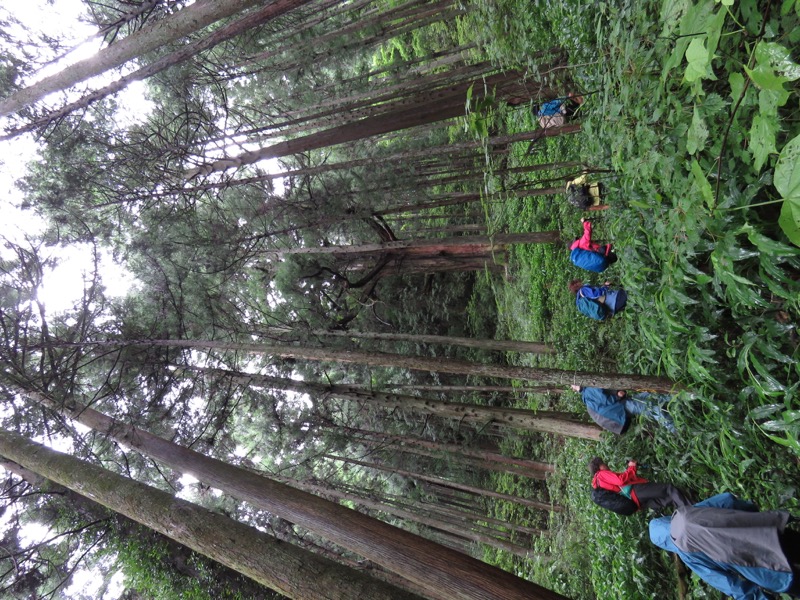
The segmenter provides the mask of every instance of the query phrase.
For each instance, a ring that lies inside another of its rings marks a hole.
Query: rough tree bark
[[[162,71],[222,42],[311,1],[312,0],[276,0],[267,6],[252,12],[240,19],[221,27],[205,38],[183,45],[177,50],[139,69],[87,94],[79,99],[53,111],[49,112],[24,126],[15,129],[0,137],[0,141],[9,139],[21,134],[47,125],[75,111],[86,107],[93,103],[124,88],[132,82],[146,79]]]
[[[34,472],[157,531],[291,598],[329,600],[350,600],[354,598],[415,599],[419,597],[275,539],[255,529],[146,485],[129,479],[65,454],[61,454],[13,433],[0,431],[0,454]]]
[[[110,45],[91,57],[78,62],[58,72],[14,93],[0,103],[0,117],[8,116],[40,100],[50,93],[65,89],[127,62],[135,58],[178,40],[215,22],[258,4],[260,0],[198,0],[198,1]]]
[[[519,379],[566,387],[572,384],[588,387],[596,387],[626,390],[641,390],[668,392],[680,389],[679,385],[667,378],[662,377],[614,373],[600,373],[506,365],[490,365],[455,359],[410,356],[380,352],[366,352],[338,349],[260,344],[211,340],[140,340],[136,341],[85,341],[77,343],[57,342],[47,344],[47,348],[68,347],[163,347],[234,351],[313,361],[360,364],[366,366],[403,368],[428,372],[439,372],[506,379]]]
[[[108,417],[69,398],[59,403],[40,393],[27,390],[26,396],[94,429],[105,433],[117,441],[169,466],[183,473],[190,473],[202,482],[290,521],[374,562],[428,590],[432,600],[488,599],[507,600],[565,600],[562,596],[469,557],[445,549],[433,543],[339,505],[279,483],[246,470],[200,454]]]
[[[465,422],[478,423],[495,422],[508,427],[563,436],[595,440],[599,440],[603,430],[596,425],[581,421],[576,414],[497,407],[487,407],[474,404],[452,403],[414,396],[365,390],[344,385],[315,383],[255,374],[243,374],[234,372],[229,374],[240,381],[258,384],[275,389],[289,390],[314,396],[330,396],[393,410],[410,410],[433,415],[458,419]],[[225,372],[215,370],[209,372],[220,374]]]
[[[513,496],[443,479],[375,463],[371,463],[349,458],[330,455],[321,455],[334,461],[335,460],[366,467],[390,472],[407,477],[450,488],[483,497],[490,497],[507,501],[539,510],[559,512],[563,510],[562,506],[530,499]]]
[[[446,345],[497,351],[507,351],[540,354],[554,354],[557,350],[552,346],[542,342],[535,342],[512,340],[499,340],[418,334],[389,333],[329,330],[305,330],[286,327],[270,327],[257,330],[257,333],[269,336],[290,336],[294,333],[304,333],[320,337],[338,337],[384,341],[403,341],[415,343]]]

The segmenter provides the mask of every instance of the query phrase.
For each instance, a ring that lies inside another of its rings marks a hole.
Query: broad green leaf
[[[777,153],[776,142],[776,137],[779,127],[777,117],[758,114],[754,117],[752,126],[750,130],[750,148],[753,154],[753,167],[756,172],[760,171],[771,153]]]
[[[710,70],[709,68],[710,62],[707,49],[704,41],[695,37],[690,43],[686,51],[686,58],[688,62],[684,77],[687,81],[692,82],[704,78],[710,78]]]
[[[715,6],[709,2],[698,2],[697,4],[691,2],[681,21],[679,31],[681,35],[690,35],[699,32],[705,31],[707,22],[711,15]]]
[[[795,439],[788,437],[790,433],[787,433],[787,439],[777,437],[772,435],[766,434],[768,438],[777,443],[784,446],[792,448],[796,453],[800,454],[800,443]]]
[[[745,82],[744,77],[741,73],[737,72],[732,72],[729,76],[728,80],[731,87],[731,97],[735,102],[740,97],[744,90],[744,86]]]
[[[790,96],[790,93],[784,90],[779,91],[763,89],[759,91],[759,109],[761,114],[765,116],[777,117],[778,111],[777,112],[778,107],[783,106]]]
[[[740,0],[739,5],[739,11],[742,13],[738,20],[745,25],[748,33],[755,36],[759,34],[764,20],[762,14],[763,9],[762,0]]]
[[[669,37],[678,26],[679,22],[689,5],[688,0],[664,0],[661,10],[660,20],[663,24],[661,35],[663,37]]]
[[[764,64],[760,64],[754,69],[745,68],[746,72],[752,81],[761,89],[766,89],[778,91],[784,90],[784,83],[790,80],[786,77],[778,76],[775,71],[771,66]]]
[[[784,404],[769,404],[761,406],[750,411],[748,415],[751,419],[762,419],[772,415],[784,409]]]
[[[694,107],[692,122],[687,135],[687,152],[690,154],[695,154],[704,148],[709,134],[707,126],[701,116],[697,106]]]
[[[773,42],[760,42],[756,48],[755,53],[756,60],[759,65],[768,65],[784,75],[789,80],[794,80],[800,78],[800,66],[792,60],[790,51],[780,44]]]
[[[715,0],[716,3],[720,3],[725,6],[733,6],[734,2],[734,0]]]
[[[795,199],[785,199],[782,208],[778,221],[779,225],[791,242],[800,247],[800,200]]]
[[[671,70],[681,64],[687,47],[688,47],[689,42],[687,38],[680,38],[677,42],[675,47],[669,57],[664,62],[662,69],[661,79],[664,83],[667,79]]]
[[[691,171],[700,190],[700,192],[709,209],[713,209],[715,204],[714,195],[711,185],[702,170],[697,160],[692,160],[691,167]]]
[[[774,178],[774,185],[782,197],[800,199],[800,134],[791,140],[782,148],[776,164]]]
[[[785,391],[786,387],[774,377],[770,371],[753,355],[751,358],[751,363],[763,380],[764,381],[758,381],[758,383],[762,389],[770,394],[777,392],[781,392]]]
[[[752,225],[746,224],[739,230],[747,235],[749,241],[755,245],[761,253],[770,256],[773,260],[778,257],[789,256],[796,256],[800,251],[784,244],[760,233]]]
[[[724,9],[717,12],[709,21],[706,28],[708,43],[707,51],[709,62],[713,61],[718,45],[725,19],[728,12]]]
[[[737,367],[740,373],[744,374],[745,371],[749,369],[749,358],[750,352],[757,340],[756,335],[752,332],[747,332],[743,337],[743,344],[738,353],[737,362]]]
[[[800,411],[796,410],[788,410],[783,412],[783,418],[786,423],[792,423],[796,421],[800,420]]]

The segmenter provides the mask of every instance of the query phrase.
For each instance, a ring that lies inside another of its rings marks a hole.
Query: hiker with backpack
[[[653,519],[649,525],[650,540],[658,547],[678,555],[685,564],[708,584],[736,600],[767,600],[774,597],[765,591],[788,594],[793,597],[800,597],[800,533],[786,528],[793,519],[787,511],[771,511],[759,512],[756,506],[729,493],[723,493],[693,505],[678,508],[672,516]]]
[[[567,181],[565,191],[566,197],[568,202],[581,210],[593,211],[609,209],[608,204],[602,204],[602,198],[605,192],[605,186],[600,182],[590,182],[586,173]]]
[[[588,219],[582,218],[581,222],[583,225],[583,234],[580,238],[576,238],[569,246],[570,251],[570,259],[573,264],[579,268],[593,272],[601,273],[618,260],[616,255],[613,251],[611,244],[602,244],[592,241],[592,222]]]
[[[630,397],[624,390],[609,390],[600,388],[571,385],[572,390],[580,393],[590,417],[601,427],[619,436],[627,431],[631,423],[631,417],[641,415],[654,421],[672,433],[677,433],[673,420],[667,411],[662,408],[672,397],[667,394],[658,394],[647,392],[640,392]]]
[[[683,492],[671,484],[667,484],[651,482],[637,475],[637,462],[629,461],[624,472],[618,473],[611,471],[600,457],[593,457],[588,464],[589,471],[592,476],[592,499],[595,503],[604,508],[625,516],[632,514],[643,507],[660,511],[671,506],[676,508],[691,505],[690,501]]]
[[[612,289],[610,281],[606,281],[602,286],[596,286],[584,285],[583,280],[577,279],[570,282],[568,288],[576,297],[576,308],[581,314],[594,320],[602,321],[611,318],[618,313],[624,310],[627,304],[627,292],[623,289]]]
[[[565,121],[573,118],[580,107],[584,100],[582,96],[576,96],[571,93],[565,98],[559,98],[545,102],[540,105],[536,108],[535,113],[542,128],[555,127],[559,127],[564,125]]]

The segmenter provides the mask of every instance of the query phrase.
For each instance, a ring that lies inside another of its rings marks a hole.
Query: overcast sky
[[[86,12],[81,0],[57,0],[50,5],[47,0],[0,0],[0,10],[9,13],[21,22],[22,26],[8,31],[15,39],[25,39],[26,31],[38,31],[49,36],[61,39],[64,47],[76,49],[66,62],[55,63],[37,74],[38,79],[74,61],[96,52],[101,42],[96,38],[87,44],[79,45],[94,35],[95,30],[79,18]],[[1,235],[12,242],[21,243],[27,235],[35,235],[44,225],[32,211],[23,211],[16,208],[23,199],[15,184],[16,178],[25,171],[28,162],[37,159],[37,145],[32,135],[23,135],[11,141],[0,142],[0,210],[3,214]],[[85,244],[68,248],[53,248],[50,254],[59,258],[59,267],[45,274],[45,284],[38,294],[51,315],[68,309],[82,296],[84,275],[92,269],[92,249]],[[134,282],[123,266],[115,265],[108,253],[102,253],[102,278],[109,295],[124,295]],[[118,95],[122,104],[128,99],[144,97],[142,83]],[[147,106],[140,102],[135,110],[125,110],[128,115],[142,115]],[[0,255],[8,250],[0,246]]]

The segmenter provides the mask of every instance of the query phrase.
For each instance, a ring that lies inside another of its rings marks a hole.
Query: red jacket
[[[587,220],[583,222],[583,227],[584,231],[582,237],[574,241],[569,250],[573,250],[577,248],[594,252],[601,252],[607,256],[611,248],[611,244],[603,245],[591,241],[592,227],[591,221]]]
[[[645,483],[649,481],[636,475],[636,466],[629,466],[624,472],[620,473],[613,472],[609,470],[600,470],[595,473],[592,482],[592,487],[596,489],[599,488],[618,493],[623,486]],[[635,493],[635,488],[631,488],[630,495],[635,504],[640,507],[639,501]]]

